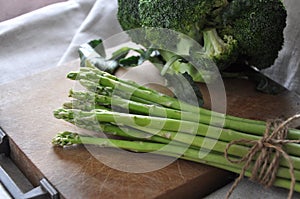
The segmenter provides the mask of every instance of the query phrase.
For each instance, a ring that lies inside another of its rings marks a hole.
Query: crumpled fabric
[[[116,33],[122,32],[116,18],[117,0],[69,0],[69,1],[54,4],[20,16],[0,23],[0,78],[0,84],[6,83],[38,73],[42,71],[66,62],[78,59],[78,54],[77,52],[78,46],[91,40],[97,38],[105,39]]]
[[[284,31],[284,35],[285,39],[283,47],[278,56],[273,66],[263,71],[264,74],[277,82],[290,90],[295,92],[300,96],[300,22],[300,11],[299,13],[300,5],[300,0],[285,0],[284,3],[286,7],[288,15],[287,18],[287,25]]]

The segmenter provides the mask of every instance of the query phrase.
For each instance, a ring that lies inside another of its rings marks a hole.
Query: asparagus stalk
[[[117,106],[134,113],[142,113],[142,114],[158,116],[187,121],[196,122],[205,123],[210,119],[205,115],[200,118],[196,118],[198,117],[192,113],[171,109],[159,106],[144,104],[130,100],[124,99],[118,96],[112,96],[114,97],[100,95],[90,92],[86,92],[76,91],[70,90],[70,96],[76,99],[81,100],[85,100],[90,102],[90,104],[100,104],[104,105]],[[239,137],[239,139],[257,140],[261,138],[258,136],[246,134],[231,130],[222,130],[223,135],[220,135],[219,140],[230,141]],[[296,155],[300,155],[300,147],[296,144],[290,143],[285,146],[285,148],[289,154]],[[209,127],[207,125],[206,128],[201,128],[207,131]],[[228,134],[225,138],[224,134]],[[99,109],[96,106],[95,109]],[[204,124],[200,126],[205,126]],[[217,138],[216,136],[212,138]]]
[[[262,135],[265,131],[266,126],[265,122],[234,117],[227,115],[210,111],[200,107],[196,107],[186,103],[180,101],[176,99],[149,89],[145,89],[140,87],[135,87],[130,84],[125,84],[124,81],[118,81],[117,82],[118,78],[111,79],[107,77],[105,72],[89,69],[91,70],[79,72],[71,72],[68,74],[68,78],[73,79],[88,79],[95,82],[95,84],[101,84],[102,86],[106,86],[129,93],[136,97],[148,100],[161,105],[167,107],[178,110],[181,110],[197,114],[200,119],[204,115],[209,116],[205,118],[213,117],[220,118],[225,118],[224,122],[224,127],[257,135]],[[296,130],[290,128],[288,138],[291,139],[300,139],[300,133]],[[209,121],[200,121],[207,124],[211,123],[210,122],[210,118]],[[218,122],[215,123],[222,127],[222,124],[218,124]],[[101,73],[102,75],[97,74]],[[108,75],[109,77],[112,75]]]
[[[211,150],[222,152],[226,149],[227,142],[218,141],[211,139],[207,137],[206,138],[198,136],[195,136],[179,133],[172,131],[168,131],[162,130],[158,131],[154,129],[137,126],[134,128],[144,131],[153,135],[157,134],[162,137],[168,137],[172,140],[175,140],[193,146],[198,147],[202,147],[206,144],[211,147],[212,145],[213,147]],[[96,98],[96,102],[99,102],[105,104],[111,104],[112,99],[110,97],[95,95],[91,93],[79,92],[73,92],[72,90],[70,96],[74,97],[77,99],[81,99],[92,100]],[[117,97],[116,104],[122,107],[128,103],[133,103],[133,106],[129,105],[129,109],[139,111],[146,113],[150,112],[149,110],[145,111],[140,111],[147,108],[147,105],[143,106],[134,106],[137,103],[126,100],[125,101],[121,98]],[[261,137],[255,137],[250,135],[232,131],[231,134],[227,135],[225,141],[229,141],[235,139],[239,136],[239,139],[252,139],[257,140]],[[249,149],[248,147],[236,146],[236,145],[231,148],[230,154],[238,156],[245,155]],[[295,144],[289,144],[285,147],[287,152],[292,155],[300,155],[300,149],[299,145]],[[296,169],[300,169],[300,158],[292,156]],[[285,160],[281,160],[281,165],[285,166],[289,166]],[[220,136],[221,141],[224,136]],[[222,130],[223,133],[226,130]],[[158,113],[163,112],[162,110]],[[151,112],[154,113],[154,111]]]
[[[241,118],[225,115],[221,113],[213,112],[206,109],[200,107],[196,107],[187,103],[182,102],[174,98],[136,84],[122,80],[105,72],[99,70],[93,69],[86,69],[82,68],[80,72],[71,72],[66,76],[70,79],[75,80],[86,79],[94,82],[103,86],[110,87],[114,89],[120,90],[124,92],[128,92],[134,96],[151,101],[151,102],[159,104],[166,107],[172,108],[178,110],[182,110],[195,113],[200,114],[222,118],[226,118],[243,122],[255,123],[256,124],[261,122],[259,121],[255,121],[247,119]]]
[[[88,100],[92,103],[100,104],[104,105],[117,106],[129,111],[133,113],[140,113],[146,115],[150,115],[162,117],[193,122],[199,122],[205,124],[209,124],[218,127],[218,123],[209,123],[210,118],[205,115],[201,115],[201,117],[196,117],[199,116],[185,111],[181,111],[154,105],[145,104],[138,102],[130,100],[124,99],[118,96],[105,96],[96,94],[91,92],[86,92],[76,91],[70,90],[70,96],[76,99],[81,100]],[[244,133],[239,136],[244,139],[252,139],[256,140],[260,138],[260,136],[250,135]],[[232,138],[229,138],[225,141],[228,141]]]
[[[90,103],[85,100],[86,101],[75,100],[73,100],[69,102],[65,102],[63,105],[63,108],[68,109],[78,109],[86,111],[90,111],[94,109],[109,110],[110,110],[110,109],[104,106],[99,105],[92,102],[90,102]]]
[[[187,145],[191,145],[193,147],[198,148],[202,147],[204,141],[203,137],[195,136],[178,132],[168,131],[158,131],[147,129],[149,131],[142,131],[146,129],[136,127],[135,129],[133,128],[127,129],[129,128],[123,126],[120,128],[115,125],[106,123],[101,123],[97,120],[92,117],[88,116],[86,117],[82,116],[76,117],[72,114],[68,114],[68,116],[64,116],[63,119],[76,125],[82,128],[102,132],[113,132],[117,135],[127,137],[119,131],[125,130],[126,132],[130,132],[130,136],[133,133],[135,137],[139,138],[145,135],[151,140],[150,135],[156,137],[161,137],[164,139],[157,142],[168,143],[174,140]],[[227,144],[223,142],[216,146],[215,147],[219,152],[223,152]],[[240,154],[240,150],[243,149],[242,146],[234,146],[230,151],[234,150],[236,155]],[[215,140],[207,139],[206,142],[215,142]],[[58,115],[62,116],[59,112]]]
[[[178,157],[178,155],[182,154],[181,158],[214,166],[220,168],[239,173],[243,165],[235,165],[228,163],[226,159],[221,155],[213,153],[206,154],[206,153],[198,150],[189,148],[190,149],[181,148],[180,146],[172,145],[167,145],[159,143],[156,143],[137,141],[119,140],[115,139],[99,138],[84,136],[75,133],[69,132],[63,132],[58,134],[53,138],[52,143],[58,146],[63,146],[77,144],[90,144],[105,147],[119,148],[135,152],[151,152],[156,154],[167,155],[173,157]],[[275,186],[286,188],[289,188],[290,182],[289,180],[283,178],[277,177],[274,183]],[[294,188],[295,191],[300,192],[300,184],[296,182],[296,186]],[[248,172],[246,172],[246,176],[251,175],[248,169]],[[202,157],[201,159],[198,157]]]
[[[176,141],[173,140],[168,137],[168,135],[163,136],[159,135],[155,135],[139,130],[124,126],[119,126],[109,123],[100,123],[90,119],[92,118],[88,118],[82,117],[84,118],[69,118],[64,120],[68,122],[69,122],[81,128],[97,132],[103,132],[106,134],[123,137],[126,138],[133,140],[137,140],[152,141],[160,143],[168,144],[172,141],[174,142],[171,142],[175,145],[187,146],[184,142]],[[190,147],[194,148],[198,147],[192,146]]]
[[[80,79],[79,81],[81,85],[91,92],[93,92],[97,94],[108,96],[119,96],[123,98],[128,99],[130,98],[131,100],[145,104],[154,104],[153,102],[133,96],[128,96],[128,94],[124,92],[115,90],[109,87],[104,87],[91,81],[84,79]]]
[[[65,121],[72,121],[72,123],[78,126],[89,130],[93,130],[103,132],[113,132],[117,135],[127,137],[125,132],[130,135],[137,138],[145,138],[146,135],[149,140],[151,140],[151,136],[164,138],[157,142],[164,143],[168,143],[171,141],[176,141],[184,144],[187,146],[191,146],[197,148],[204,148],[207,150],[211,150],[223,153],[226,147],[227,143],[220,141],[216,142],[216,140],[199,136],[196,136],[189,134],[179,132],[169,131],[165,131],[161,130],[159,131],[155,131],[148,129],[142,127],[130,128],[123,126],[118,128],[116,125],[105,123],[100,123],[96,121],[92,118],[88,116],[89,117],[78,117],[72,118],[72,116]],[[230,155],[240,156],[241,154],[245,154],[249,148],[239,145],[234,145],[229,151]]]
[[[54,111],[54,116],[59,119],[72,118],[77,118],[86,117],[93,118],[100,122],[110,122],[135,127],[141,127],[146,126],[150,129],[161,129],[169,131],[178,131],[188,133],[195,135],[196,134],[226,141],[230,141],[244,135],[242,133],[228,129],[223,129],[206,125],[204,124],[187,121],[178,120],[167,118],[149,116],[132,114],[122,113],[103,110],[98,110],[91,112],[84,111],[73,109],[65,109],[61,108]],[[255,140],[257,137],[249,135],[248,138],[251,138],[251,140]]]
[[[256,120],[247,119],[223,114],[205,109],[200,107],[196,107],[187,103],[179,101],[174,98],[167,95],[165,95],[154,90],[140,85],[136,83],[133,81],[128,80],[124,80],[108,73],[97,69],[92,67],[88,67],[90,68],[81,68],[82,73],[83,72],[92,72],[96,74],[97,74],[98,80],[103,76],[116,82],[118,82],[122,85],[127,85],[129,89],[131,86],[135,89],[144,90],[149,92],[156,96],[157,97],[153,97],[154,101],[151,100],[151,101],[159,104],[162,103],[161,105],[175,109],[179,110],[183,110],[188,112],[211,116],[223,118],[225,117],[226,119],[235,120],[243,122],[255,123],[255,124],[259,123],[263,124],[263,122]],[[160,98],[164,98],[161,102]],[[143,95],[142,98],[144,97]]]
[[[98,123],[97,121],[91,120],[91,118],[81,117],[83,118],[76,118],[76,123],[74,118],[69,118],[67,121],[71,122],[79,127],[91,130],[119,136],[132,139],[139,140],[149,140],[165,144],[170,144],[171,140],[173,145],[177,145],[185,148],[189,148],[197,150],[203,149],[211,153],[216,153],[222,154],[225,150],[227,143],[219,141],[217,142],[214,140],[197,136],[195,137],[191,135],[177,132],[179,133],[164,131],[160,131],[155,133],[151,132],[150,134],[146,132],[126,127],[118,127],[114,125],[107,123]],[[244,155],[248,152],[249,148],[242,146],[235,145],[227,152],[231,155],[240,157]],[[290,178],[289,173],[289,169],[282,167],[278,171],[278,176],[284,178]],[[295,164],[295,168],[299,170],[300,160],[293,157],[291,157]],[[288,167],[289,166],[286,161],[281,160],[280,165]],[[300,179],[300,172],[296,169],[295,173],[296,179]],[[206,148],[206,146],[213,146],[213,148]],[[204,141],[206,144],[205,146]]]
[[[222,155],[228,142],[238,139],[243,138],[250,140],[256,140],[261,138],[260,136],[264,134],[266,126],[265,122],[240,118],[226,115],[214,112],[190,105],[142,86],[135,83],[120,79],[107,73],[93,69],[85,68],[80,72],[72,72],[67,75],[71,79],[79,79],[80,83],[94,93],[88,92],[71,92],[70,96],[77,99],[81,102],[88,101],[89,105],[86,107],[77,106],[77,108],[92,111],[90,112],[72,109],[76,106],[65,106],[69,110],[61,109],[55,111],[55,116],[80,126],[87,129],[99,131],[106,129],[107,133],[114,133],[120,136],[136,140],[143,136],[147,136],[147,142],[140,141],[116,140],[80,136],[79,140],[70,134],[67,134],[68,139],[64,139],[63,145],[75,143],[92,144],[98,144],[110,147],[117,147],[138,152],[150,152],[177,157],[182,154],[181,158],[207,164],[239,173],[242,169],[242,165],[236,165],[229,163]],[[289,170],[285,167],[289,166],[286,160],[282,159],[280,162],[281,167],[278,169],[276,181],[274,185],[286,188],[289,188],[290,183]],[[88,108],[92,103],[91,99],[97,99],[95,105],[116,106],[123,108],[129,108],[130,112],[143,114],[147,114],[147,116],[114,112],[101,109],[104,107]],[[233,145],[229,151],[230,158],[242,157],[249,151],[249,146]],[[296,180],[300,180],[300,159],[299,157],[290,156],[294,163]],[[300,146],[297,144],[286,144],[287,153],[298,155],[300,154]],[[294,129],[289,129],[289,139],[299,139],[300,135],[299,131]],[[211,116],[220,119],[225,119],[225,127],[231,129],[221,129],[222,123],[217,122],[210,124]],[[132,134],[128,135],[124,132],[119,132],[115,129],[123,130],[114,124],[125,126]],[[206,149],[213,150],[208,153],[202,154],[207,158],[199,159],[199,155]],[[245,175],[249,177],[251,168],[250,166]],[[300,186],[297,181],[295,190],[300,190]],[[237,131],[250,132],[252,135],[245,134]],[[207,142],[211,148],[204,148]],[[57,138],[53,143],[58,144]],[[96,123],[90,122],[91,118]],[[115,93],[120,97],[114,97]],[[148,139],[155,142],[156,143],[149,142]],[[155,115],[149,117],[148,114]],[[113,145],[109,144],[109,140]]]
[[[80,118],[84,117],[92,119],[101,123],[105,122],[114,123],[120,125],[124,125],[139,129],[151,133],[151,128],[154,132],[160,130],[178,132],[188,133],[193,135],[197,135],[218,140],[229,142],[233,140],[241,139],[258,140],[259,137],[243,133],[229,129],[224,129],[216,127],[205,125],[206,124],[192,122],[167,118],[149,116],[132,114],[115,112],[104,110],[96,109],[96,111],[90,112],[83,111],[74,109],[58,109],[54,111],[54,116],[59,119]],[[289,154],[294,155],[300,156],[300,145],[296,144],[292,144],[288,143],[290,144],[286,144],[286,149]]]
[[[113,107],[119,107],[129,111],[133,113],[137,113],[156,116],[182,120],[189,121],[199,122],[199,118],[195,117],[195,115],[187,112],[172,109],[154,105],[146,104],[143,103],[125,99],[118,96],[111,96],[101,95],[90,92],[76,91],[70,90],[70,94],[69,96],[74,98],[78,100],[85,100],[89,102],[90,104],[109,105]],[[208,120],[210,119],[205,116],[201,116],[202,121],[203,120]]]

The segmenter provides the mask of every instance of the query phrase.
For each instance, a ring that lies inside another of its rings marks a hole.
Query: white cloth
[[[285,42],[283,47],[279,54],[279,55],[273,66],[265,70],[263,73],[287,88],[294,91],[300,96],[300,22],[299,24],[300,14],[299,10],[300,8],[300,0],[288,0],[283,2],[287,9],[288,14],[287,19],[287,25],[284,31]]]
[[[80,44],[87,42],[92,39],[99,38],[105,39],[111,35],[118,33],[121,29],[116,19],[117,0],[70,0],[70,1],[54,4],[10,20],[0,23],[0,85],[14,80],[19,79],[71,60],[78,59],[77,49]]]

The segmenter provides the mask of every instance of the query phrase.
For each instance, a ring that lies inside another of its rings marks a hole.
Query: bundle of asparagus
[[[60,146],[79,144],[90,144],[108,147],[116,147],[135,152],[151,152],[163,155],[172,156],[209,165],[251,177],[253,168],[257,166],[255,161],[259,158],[258,154],[253,154],[246,168],[244,163],[234,164],[249,153],[257,141],[261,141],[265,136],[265,131],[268,126],[266,122],[235,117],[215,112],[188,104],[171,97],[129,81],[118,78],[110,74],[91,67],[83,67],[77,72],[71,72],[66,76],[70,79],[79,81],[86,91],[70,91],[71,102],[66,102],[63,107],[54,111],[54,116],[85,129],[116,135],[127,139],[116,139],[95,137],[69,132],[63,132],[56,135],[53,139],[53,144]],[[267,166],[273,164],[275,158],[278,163],[278,167],[271,185],[291,189],[290,197],[293,190],[300,192],[300,145],[296,143],[300,138],[300,130],[289,128],[287,132],[287,140],[283,143],[279,140],[275,147],[279,147],[284,153],[288,154],[288,158],[278,158],[274,149],[269,148],[270,154],[264,166],[258,171],[260,175],[270,175]],[[230,143],[233,141],[241,139],[248,142],[242,142]],[[271,131],[275,131],[277,127],[270,127]]]

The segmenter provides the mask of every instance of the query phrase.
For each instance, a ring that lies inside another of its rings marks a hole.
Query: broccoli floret
[[[283,32],[286,25],[286,18],[287,16],[285,8],[281,0],[233,0],[223,12],[223,25],[219,32],[222,35],[230,35],[238,41],[239,59],[245,60],[249,65],[254,66],[259,69],[270,67],[278,56],[278,53],[281,49],[284,41]]]
[[[131,40],[137,44],[140,44],[146,48],[150,47],[151,43],[145,38],[146,32],[142,27],[139,10],[139,6],[140,0],[118,0],[118,7],[117,18],[123,30],[130,36]]]
[[[196,1],[192,0],[140,0],[139,6],[139,10],[141,22],[141,25],[145,27],[166,28],[182,33],[186,35],[199,42],[201,41],[202,37],[202,32],[208,24],[212,23],[214,17],[218,16],[222,9],[220,9],[224,7],[228,4],[227,0],[200,0]]]
[[[216,29],[211,29],[209,30],[203,31],[204,49],[205,55],[207,56],[214,61],[220,70],[223,70],[227,68],[230,64],[235,62],[237,58],[238,55],[237,42],[232,36],[224,35],[223,39],[219,37],[218,33],[217,33]]]
[[[228,4],[227,0],[201,0],[197,1],[191,0],[140,0],[139,9],[140,17],[142,26],[148,28],[146,35],[146,38],[153,44],[152,48],[157,48],[164,59],[166,63],[162,73],[163,74],[167,71],[166,69],[171,68],[173,71],[183,73],[188,72],[193,77],[194,81],[204,80],[203,78],[199,78],[199,75],[193,67],[193,65],[185,61],[182,57],[191,55],[191,52],[195,49],[194,45],[203,42],[203,33],[205,29],[211,27],[214,22],[213,18],[218,17],[223,7],[224,7]],[[224,41],[223,44],[222,50],[214,52],[217,60],[225,58],[231,50],[225,50],[231,43],[226,44],[226,46]],[[213,54],[211,50],[208,54],[201,55],[207,58],[212,58]],[[215,41],[207,41],[211,38],[206,37],[205,42],[210,43],[210,46],[216,44]],[[219,49],[221,45],[221,43],[214,48]],[[168,28],[177,32],[167,31]],[[207,70],[211,70],[209,68],[201,68]],[[220,55],[224,52],[227,55]]]
[[[133,29],[141,27],[140,23],[139,10],[138,8],[139,4],[139,0],[118,0],[118,9],[117,18],[121,26],[124,31]]]
[[[206,14],[209,10],[208,0],[193,1],[179,0],[140,0],[139,8],[141,19],[142,25],[145,27],[166,28],[171,29],[184,34],[188,35],[194,39],[198,39],[201,30],[203,26]]]

